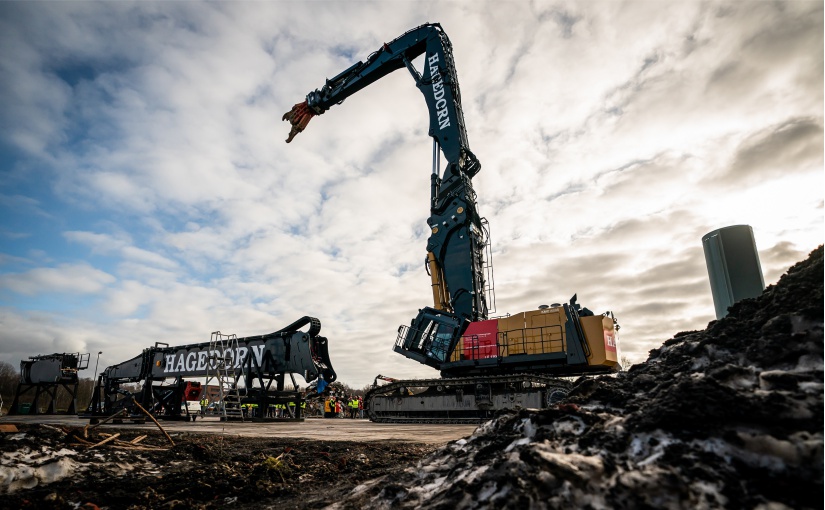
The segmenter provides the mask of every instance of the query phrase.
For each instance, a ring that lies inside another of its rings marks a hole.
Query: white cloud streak
[[[75,294],[89,294],[103,291],[108,284],[114,282],[115,278],[111,275],[84,264],[71,265],[66,263],[53,268],[38,268],[19,274],[6,274],[0,275],[0,289],[6,289],[16,293],[29,296],[50,293]]]

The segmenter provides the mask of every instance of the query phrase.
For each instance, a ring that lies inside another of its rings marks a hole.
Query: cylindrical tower
[[[747,225],[736,225],[718,229],[708,233],[702,239],[705,256],[717,319],[727,316],[729,306],[742,299],[758,297],[764,291],[765,285],[752,228]]]

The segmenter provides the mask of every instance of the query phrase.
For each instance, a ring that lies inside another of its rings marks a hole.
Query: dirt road
[[[476,425],[390,424],[381,424],[359,419],[338,419],[308,418],[301,422],[223,422],[215,417],[207,417],[194,422],[180,421],[160,421],[162,427],[169,433],[185,432],[201,434],[221,434],[242,437],[256,437],[310,439],[330,441],[355,441],[366,442],[399,440],[433,444],[442,444],[468,436],[475,430]],[[72,427],[85,426],[89,420],[81,420],[75,416],[55,415],[16,415],[0,417],[0,423],[10,423],[62,425]],[[153,423],[136,424],[128,422],[121,424],[103,424],[100,428],[115,429],[157,430],[157,426]]]
[[[105,424],[84,431],[88,421],[72,416],[42,415],[0,416],[0,455],[0,508],[69,510],[79,508],[130,508],[136,510],[160,508],[235,508],[239,510],[270,508],[318,509],[340,500],[359,484],[406,469],[450,442],[473,434],[474,425],[379,425],[366,420],[309,418],[302,422],[224,422],[211,417],[194,422],[162,421],[165,437],[154,423]]]

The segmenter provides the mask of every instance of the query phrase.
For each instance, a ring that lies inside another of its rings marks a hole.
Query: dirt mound
[[[758,297],[735,304],[727,317],[709,324],[707,330],[681,333],[651,352],[648,360],[617,376],[578,380],[567,401],[556,409],[505,414],[479,428],[470,438],[452,443],[405,471],[360,485],[336,508],[747,508],[776,509],[823,508],[823,254],[821,246]]]

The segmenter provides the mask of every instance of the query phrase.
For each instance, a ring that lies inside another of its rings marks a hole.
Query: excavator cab
[[[410,326],[400,326],[394,350],[409,358],[438,369],[446,362],[458,341],[466,324],[453,314],[432,308],[427,307],[420,310],[416,318],[412,321]]]

